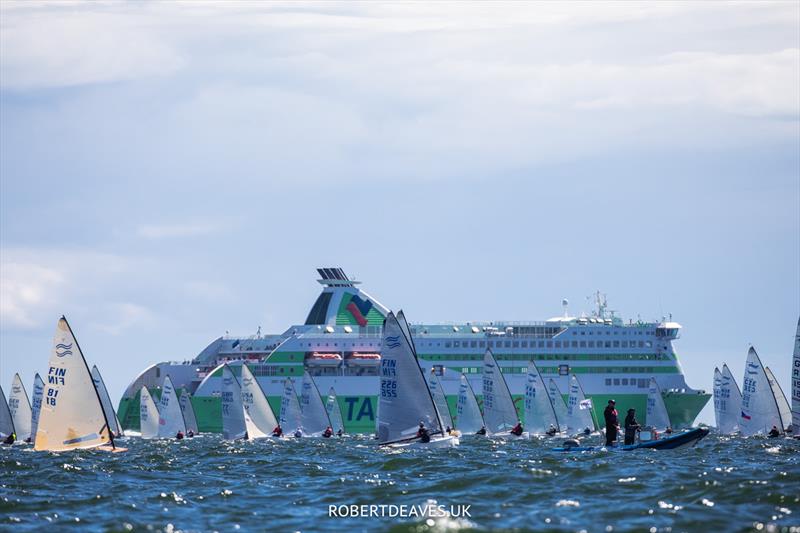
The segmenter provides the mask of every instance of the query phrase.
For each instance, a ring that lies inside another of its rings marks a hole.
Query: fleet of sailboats
[[[400,446],[452,446],[458,444],[454,429],[465,435],[509,436],[512,428],[522,424],[502,371],[490,349],[485,352],[481,394],[482,408],[467,377],[461,373],[454,419],[451,414],[439,372],[433,369],[426,374],[420,366],[410,329],[402,312],[387,315],[382,339],[381,380],[375,433],[381,445]],[[65,317],[58,320],[45,380],[36,373],[30,401],[19,373],[14,375],[8,398],[0,386],[0,437],[5,441],[32,442],[36,450],[60,451],[85,448],[119,450],[114,441],[124,433],[97,365],[90,369]],[[286,377],[279,416],[274,413],[266,396],[246,363],[240,363],[238,379],[232,366],[223,364],[220,399],[224,439],[255,439],[269,437],[278,425],[296,436],[313,437],[345,433],[339,402],[332,386],[324,398],[309,371],[304,372],[299,396],[292,378]],[[716,425],[720,434],[791,434],[800,439],[800,319],[798,321],[792,358],[790,402],[770,368],[764,366],[753,346],[748,351],[741,391],[727,364],[715,369],[713,393]],[[584,393],[577,375],[570,376],[567,400],[552,377],[547,383],[532,360],[527,369],[523,413],[528,436],[589,433],[598,429],[591,401]],[[156,401],[147,386],[140,389],[140,435],[143,439],[166,438],[198,433],[198,424],[189,391],[178,392],[168,374],[163,380]],[[659,385],[654,377],[649,380],[645,421],[647,428],[662,431],[672,427]]]

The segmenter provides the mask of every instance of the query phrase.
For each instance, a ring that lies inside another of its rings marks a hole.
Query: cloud
[[[155,320],[155,316],[147,307],[133,303],[125,302],[106,305],[104,310],[96,314],[105,318],[99,322],[92,322],[90,325],[106,334],[116,336],[126,332],[135,327],[141,327],[153,324]]]
[[[3,261],[0,265],[0,321],[3,329],[12,328],[30,328],[36,326],[39,318],[42,313],[50,310],[51,297],[54,292],[62,290],[65,280],[62,272],[37,264],[11,261],[7,262]]]

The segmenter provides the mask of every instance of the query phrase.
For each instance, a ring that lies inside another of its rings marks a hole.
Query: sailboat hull
[[[389,447],[394,448],[445,448],[454,447],[459,445],[459,439],[451,435],[447,435],[449,436],[437,437],[432,438],[429,442],[425,443],[418,441],[391,444]]]

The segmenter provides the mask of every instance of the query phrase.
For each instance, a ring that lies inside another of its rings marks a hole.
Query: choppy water
[[[570,531],[728,531],[800,529],[800,441],[726,438],[710,435],[698,447],[667,451],[603,452],[563,454],[548,451],[553,442],[467,440],[453,450],[381,450],[367,439],[238,442],[228,443],[213,435],[177,442],[127,439],[128,453],[115,454],[91,451],[56,454],[33,452],[27,446],[0,447],[0,530],[32,531],[44,528],[102,531],[150,530],[403,531],[419,531],[461,528]],[[470,505],[468,519],[360,519],[328,517],[328,506],[349,504],[422,505],[433,499],[443,506]]]

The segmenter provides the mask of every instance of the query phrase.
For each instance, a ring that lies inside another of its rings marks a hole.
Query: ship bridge
[[[306,326],[314,325],[359,327],[364,328],[368,326],[382,326],[385,317],[390,311],[375,299],[355,286],[361,282],[349,278],[340,267],[317,268],[317,271],[322,278],[317,281],[325,287],[312,307],[305,322]]]

